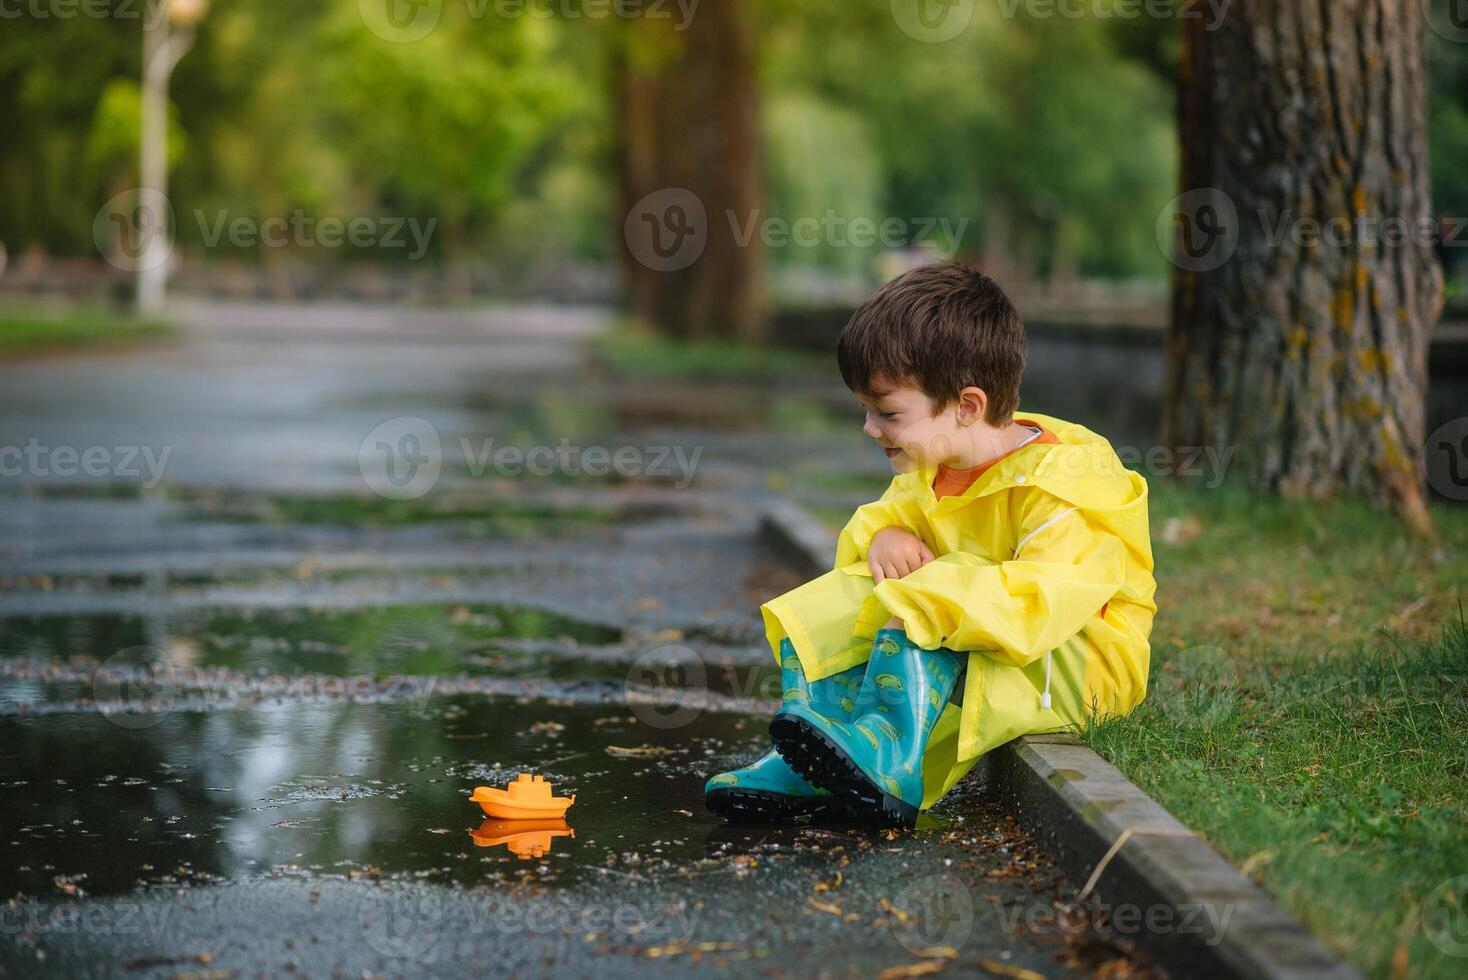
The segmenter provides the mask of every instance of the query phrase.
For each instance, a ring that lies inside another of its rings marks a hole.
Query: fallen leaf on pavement
[[[809,896],[808,901],[811,906],[823,912],[839,916],[845,915],[843,910],[833,904],[819,900],[813,896]]]
[[[1015,980],[1046,980],[1043,975],[1035,971],[1022,967],[1000,963],[991,959],[981,958],[978,964],[986,971],[994,975],[1015,978]]]
[[[607,746],[605,750],[610,756],[622,758],[656,757],[671,754],[673,750],[667,747],[655,746],[622,747],[617,746]]]
[[[877,975],[877,980],[899,980],[933,974],[945,969],[948,964],[947,960],[937,959],[931,959],[904,966],[893,967],[882,970]]]

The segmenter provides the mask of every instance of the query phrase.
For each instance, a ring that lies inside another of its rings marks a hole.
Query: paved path
[[[837,510],[878,490],[884,479],[827,379],[753,382],[623,378],[589,369],[579,342],[601,328],[597,311],[406,312],[189,304],[183,335],[160,348],[0,364],[0,445],[27,451],[24,474],[0,476],[0,890],[0,967],[14,975],[315,976],[693,972],[860,975],[930,960],[952,974],[1021,967],[1052,977],[1090,973],[1120,956],[1102,930],[1054,920],[1064,883],[1004,818],[960,792],[913,834],[877,834],[844,827],[728,828],[702,810],[701,780],[764,751],[764,713],[778,688],[759,629],[757,603],[799,581],[755,541],[757,503],[794,487]],[[468,789],[525,768],[544,773],[579,800],[547,853],[517,855],[464,799]],[[566,445],[566,457],[540,476],[481,461],[489,439],[520,451]],[[641,454],[625,473],[572,472],[590,446]],[[439,465],[427,487],[390,467],[432,457]]]

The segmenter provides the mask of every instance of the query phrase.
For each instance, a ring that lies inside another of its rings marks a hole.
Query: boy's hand
[[[893,526],[882,529],[874,536],[868,551],[868,560],[875,582],[879,583],[888,578],[901,579],[934,559],[932,552],[921,539],[905,529]]]

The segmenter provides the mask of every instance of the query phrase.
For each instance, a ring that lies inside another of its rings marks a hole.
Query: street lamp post
[[[209,0],[163,0],[163,16],[144,21],[138,219],[143,237],[143,252],[137,273],[136,303],[139,314],[156,314],[163,308],[171,251],[171,230],[168,226],[167,186],[168,84],[173,70],[192,45],[194,27],[206,13]]]

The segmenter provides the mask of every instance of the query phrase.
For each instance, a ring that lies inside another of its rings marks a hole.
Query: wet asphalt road
[[[728,828],[702,810],[702,780],[763,753],[773,678],[756,607],[800,580],[755,542],[756,506],[768,494],[821,492],[834,508],[876,495],[885,481],[826,379],[753,383],[619,377],[588,369],[578,341],[601,327],[595,311],[509,310],[411,315],[347,309],[268,310],[199,304],[185,309],[194,326],[161,348],[0,364],[0,446],[33,447],[23,474],[0,478],[0,922],[3,975],[172,977],[625,974],[867,975],[898,966],[1017,976],[1136,975],[1124,952],[1084,918],[1056,920],[1072,890],[972,785],[955,792],[915,833],[879,833],[841,826]],[[466,795],[525,768],[578,796],[565,825],[538,838],[487,823]],[[643,469],[596,476],[564,467],[541,477],[480,464],[487,439],[522,450],[568,444],[635,451]],[[394,495],[392,461],[375,456],[383,436],[407,458],[435,437],[439,472],[420,496]],[[100,473],[68,472],[69,450],[105,463]]]

